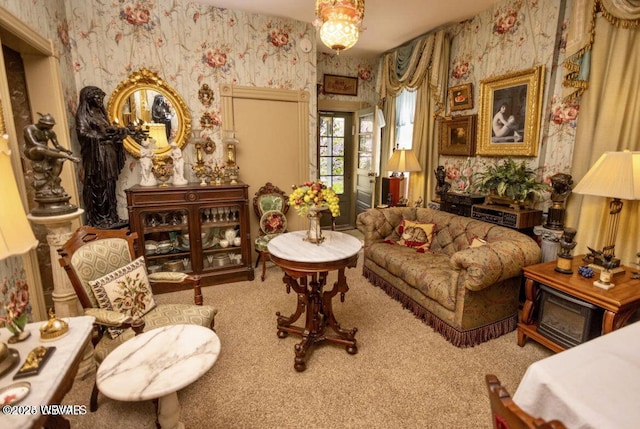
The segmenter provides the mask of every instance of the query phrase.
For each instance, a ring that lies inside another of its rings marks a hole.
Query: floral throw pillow
[[[89,282],[101,309],[116,311],[124,314],[130,317],[139,318],[153,309],[156,305],[147,275],[144,257],[140,257],[130,263],[98,279]],[[108,328],[109,333],[113,339],[120,335],[124,330],[115,328]]]
[[[433,239],[436,224],[432,223],[421,223],[408,220],[403,220],[397,229],[400,239],[396,243],[409,247],[414,248],[419,252],[424,252],[430,249]]]

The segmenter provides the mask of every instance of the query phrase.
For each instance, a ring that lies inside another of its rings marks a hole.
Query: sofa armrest
[[[403,219],[416,220],[415,208],[400,207],[395,209],[395,207],[382,209],[374,208],[369,209],[359,214],[356,220],[356,225],[359,231],[363,233],[364,237],[364,245],[365,249],[373,243],[391,239],[397,240],[400,237],[394,236],[396,227],[400,224]]]
[[[367,247],[376,242],[384,240],[386,236],[392,232],[393,228],[387,221],[380,209],[369,209],[357,216],[356,223],[357,228],[364,236],[364,246]]]
[[[506,240],[489,243],[482,246],[464,249],[453,254],[450,260],[452,267],[457,270],[466,270],[463,280],[464,285],[468,290],[478,291],[497,283],[520,275],[523,267],[538,263],[541,255],[540,249],[534,240],[522,234],[522,238],[511,240]]]

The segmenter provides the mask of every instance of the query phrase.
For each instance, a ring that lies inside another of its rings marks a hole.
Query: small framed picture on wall
[[[468,83],[457,86],[449,88],[449,92],[450,110],[453,111],[467,110],[473,108],[473,101],[472,84]]]
[[[323,80],[324,92],[327,94],[357,96],[358,88],[358,77],[353,77],[325,74]]]
[[[468,115],[464,116],[457,116],[450,119],[442,119],[440,122],[440,134],[439,151],[440,155],[467,156],[473,156],[475,151],[476,131],[476,121],[477,115]]]

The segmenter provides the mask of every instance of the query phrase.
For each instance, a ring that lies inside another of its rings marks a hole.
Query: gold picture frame
[[[323,81],[324,93],[331,94],[357,96],[358,88],[358,77],[342,76],[338,75],[324,74]]]
[[[448,119],[442,119],[440,123],[439,155],[467,156],[474,156],[476,137],[476,127],[477,115],[466,115],[464,116],[458,116]]]
[[[456,111],[472,109],[473,107],[473,99],[472,84],[468,83],[449,88],[450,111]]]
[[[537,156],[539,144],[541,111],[542,103],[545,66],[542,65],[488,79],[482,80],[480,84],[480,100],[478,124],[478,144],[477,155],[492,156]]]

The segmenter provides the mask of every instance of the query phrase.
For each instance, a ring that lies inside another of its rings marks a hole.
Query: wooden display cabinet
[[[255,279],[251,259],[251,246],[248,204],[248,186],[243,183],[201,186],[197,182],[183,186],[153,187],[135,186],[126,190],[130,229],[139,234],[137,253],[145,255],[148,271],[152,273],[158,271],[177,271],[200,276],[202,286]],[[153,292],[160,293],[176,290],[175,284],[161,282]]]

